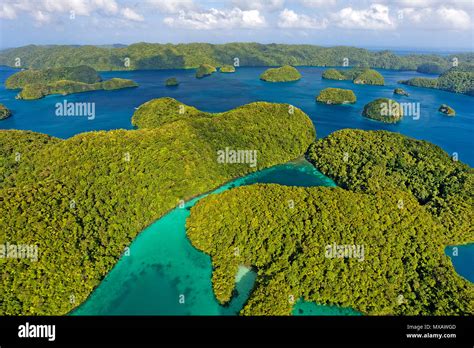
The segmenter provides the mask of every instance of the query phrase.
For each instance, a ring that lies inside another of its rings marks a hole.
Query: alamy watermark
[[[389,100],[389,102],[384,102],[379,105],[381,105],[380,114],[383,116],[408,116],[413,118],[414,121],[420,119],[420,102],[401,102],[399,103]]]
[[[12,244],[8,243],[0,244],[0,258],[23,259],[29,259],[34,262],[38,261],[38,245],[18,244]]]
[[[249,164],[250,167],[256,167],[257,163],[257,156],[258,150],[243,149],[235,150],[227,147],[217,151],[217,162],[220,164]]]
[[[340,245],[333,243],[325,247],[325,258],[354,258],[359,260],[357,261],[365,261],[365,256],[364,245],[349,244],[347,245]]]
[[[65,100],[61,103],[56,103],[55,106],[56,111],[55,112],[56,116],[60,116],[61,117],[66,116],[85,117],[89,120],[95,120],[95,102],[69,102]]]

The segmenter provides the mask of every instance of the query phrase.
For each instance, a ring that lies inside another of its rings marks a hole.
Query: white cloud
[[[12,6],[9,4],[5,3],[1,5],[0,10],[0,18],[5,19],[14,19],[17,17],[16,12],[13,6]]]
[[[331,17],[337,26],[349,29],[364,29],[379,30],[394,29],[396,25],[394,21],[390,18],[390,12],[387,6],[379,4],[373,4],[368,9],[356,10],[350,7],[346,7],[335,13]]]
[[[51,16],[49,13],[38,10],[39,11],[34,11],[32,14],[33,18],[36,20],[37,24],[41,24],[50,22],[51,20]]]
[[[286,0],[232,0],[232,4],[236,7],[243,10],[248,10],[269,11],[274,11],[282,9]]]
[[[442,6],[436,9],[430,8],[425,8],[421,9],[415,8],[404,8],[399,10],[399,20],[400,26],[405,26],[409,28],[415,28],[435,30],[468,30],[472,28],[471,16],[465,11],[461,9],[450,8]]]
[[[313,8],[328,7],[336,5],[337,1],[338,0],[299,0],[299,1],[301,4],[302,5],[309,8]]]
[[[28,14],[39,24],[51,22],[55,17],[74,14],[76,16],[90,16],[96,13],[108,16],[117,16],[120,18],[133,21],[143,20],[143,17],[130,8],[126,7],[121,9],[116,0],[70,0],[66,1],[54,0],[36,0],[32,1],[24,0],[2,0],[3,3],[0,8],[0,18],[7,19],[15,19],[20,14],[24,13]]]
[[[133,10],[127,7],[127,8],[122,9],[121,13],[124,19],[130,20],[133,21],[143,21],[144,19],[144,17]]]
[[[178,11],[185,11],[196,10],[197,8],[193,0],[147,0],[147,3],[158,10],[163,13],[170,14],[175,14],[180,12]]]
[[[471,0],[381,0],[384,2],[401,7],[406,8],[423,8],[428,9],[433,8],[439,6],[444,6],[454,8],[474,9],[474,2]]]
[[[254,10],[244,11],[238,8],[234,8],[230,10],[220,10],[213,8],[205,11],[180,11],[178,17],[167,17],[163,20],[165,24],[171,27],[187,29],[196,29],[200,30],[221,29],[244,28],[258,28],[266,26],[266,20],[260,13],[258,10]]]
[[[291,10],[285,8],[284,10],[280,12],[279,16],[278,27],[283,28],[288,28],[311,29],[323,29],[327,27],[328,21],[324,19],[320,21],[309,16],[302,14],[298,14]]]

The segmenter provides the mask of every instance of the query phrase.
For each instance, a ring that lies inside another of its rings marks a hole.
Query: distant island
[[[404,89],[400,88],[395,88],[393,92],[393,94],[404,96],[409,96],[409,95]]]
[[[177,79],[177,78],[172,77],[174,78],[169,78],[165,81],[165,85],[169,87],[178,86],[179,84],[178,80]]]
[[[382,85],[384,85],[384,79],[382,75],[378,72],[372,69],[364,69],[354,68],[347,70],[329,69],[323,72],[322,77],[323,79],[336,80],[352,80],[356,84]]]
[[[170,69],[196,68],[204,62],[214,66],[221,66],[232,63],[235,58],[239,58],[239,66],[282,66],[286,65],[299,66],[341,66],[346,59],[352,67],[404,70],[416,70],[425,63],[438,64],[445,68],[452,66],[451,62],[455,58],[461,63],[474,62],[474,53],[462,53],[445,56],[428,54],[399,55],[387,50],[378,51],[374,52],[366,49],[345,46],[327,47],[311,45],[267,44],[237,42],[224,44],[193,43],[183,44],[162,44],[141,42],[125,46],[115,47],[105,46],[30,45],[17,48],[5,49],[0,51],[0,65],[15,67],[16,59],[21,58],[23,68],[30,68],[41,69],[53,67],[76,66],[86,64],[100,71],[126,70]]]
[[[0,120],[3,120],[11,116],[12,113],[11,112],[6,106],[0,103]]]
[[[21,71],[14,74],[6,80],[5,85],[6,89],[22,89],[16,98],[26,100],[39,99],[52,94],[60,94],[65,95],[83,92],[101,90],[112,90],[138,86],[131,80],[117,78],[113,78],[109,80],[103,81],[98,73],[93,68],[84,65],[75,67],[53,68],[40,70],[30,69]]]
[[[232,73],[236,71],[235,67],[232,65],[225,65],[220,67],[219,71],[223,73]]]
[[[403,111],[399,103],[391,99],[385,98],[379,98],[365,105],[362,114],[363,116],[368,118],[386,123],[397,123],[402,119],[403,115]]]
[[[298,70],[292,66],[287,65],[277,68],[270,68],[268,69],[260,75],[260,79],[264,81],[271,82],[287,82],[299,80],[302,77]]]
[[[202,78],[206,76],[208,76],[217,71],[216,67],[213,66],[208,64],[201,64],[196,71],[196,75],[195,73],[196,78]]]
[[[326,88],[320,92],[320,93],[316,98],[317,101],[322,103],[329,104],[340,104],[355,103],[357,99],[353,91],[352,90],[337,88]]]
[[[455,110],[449,106],[445,104],[443,104],[439,107],[438,111],[448,116],[455,116]]]
[[[474,65],[465,65],[453,67],[440,75],[438,78],[422,78],[418,77],[407,80],[399,81],[400,83],[412,86],[420,87],[437,89],[474,96]]]

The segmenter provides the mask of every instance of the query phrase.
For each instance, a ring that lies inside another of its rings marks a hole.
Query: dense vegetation
[[[64,80],[53,82],[49,84],[41,84],[37,83],[24,85],[24,87],[18,95],[18,99],[30,100],[33,99],[39,99],[45,96],[53,94],[60,94],[65,95],[83,92],[101,90],[114,90],[139,86],[134,81],[126,79],[117,78],[113,78],[108,80],[100,82],[89,84],[74,81]]]
[[[439,75],[441,74],[450,68],[449,64],[445,63],[424,63],[420,65],[419,65],[417,69],[417,72],[421,73]]]
[[[138,86],[135,82],[126,79],[114,78],[103,82],[100,76],[93,68],[83,65],[76,67],[54,68],[39,70],[26,70],[15,73],[6,80],[5,85],[7,89],[22,89],[18,96],[19,99],[38,99],[51,94],[61,94],[65,95],[75,93],[99,90],[112,90]]]
[[[277,68],[270,68],[265,71],[260,75],[260,79],[269,82],[284,82],[295,81],[301,79],[301,75],[297,69],[288,65]]]
[[[196,71],[196,78],[200,78],[211,75],[213,73],[217,71],[216,67],[212,66],[208,64],[201,64]]]
[[[177,79],[177,78],[172,77],[174,78],[169,78],[165,81],[165,85],[169,87],[178,86],[179,84],[178,80]]]
[[[309,45],[264,44],[252,43],[232,43],[215,45],[203,43],[177,44],[161,44],[137,43],[124,47],[76,46],[38,46],[32,45],[0,51],[0,65],[15,66],[16,59],[21,58],[21,68],[42,68],[87,65],[100,71],[107,70],[196,68],[203,63],[219,66],[233,63],[235,58],[239,59],[239,66],[281,66],[285,65],[302,66],[342,66],[346,57],[351,66],[403,70],[416,70],[421,64],[430,63],[449,64],[454,56],[422,55],[409,55],[399,56],[389,51],[382,51],[374,52],[364,49],[344,46],[328,47]],[[461,63],[474,62],[474,54],[470,53],[454,55]]]
[[[252,266],[258,273],[255,289],[240,314],[251,315],[290,315],[295,302],[300,298],[306,301],[351,307],[365,314],[382,315],[472,315],[474,311],[474,285],[456,274],[453,265],[444,252],[445,246],[474,242],[474,230],[470,222],[474,219],[474,173],[472,168],[453,160],[437,146],[386,131],[367,131],[346,129],[336,132],[312,145],[307,154],[308,159],[325,174],[334,179],[340,188],[303,188],[274,185],[255,185],[234,189],[202,199],[192,209],[187,224],[187,233],[193,245],[211,256],[213,265],[213,288],[217,299],[224,304],[231,299],[235,285],[235,273],[239,265]],[[351,257],[327,257],[327,246],[332,244],[364,247],[364,255],[356,254]]]
[[[320,94],[315,98],[319,102],[329,104],[337,104],[356,103],[356,96],[352,90],[336,88],[326,88],[320,92]]]
[[[236,71],[234,66],[232,65],[225,65],[220,67],[219,71],[223,73],[232,73]]]
[[[456,236],[466,233],[472,237],[474,231],[471,223],[474,219],[474,172],[469,166],[451,158],[440,148],[428,142],[412,139],[399,134],[385,131],[367,131],[347,129],[335,132],[312,145],[308,152],[308,158],[320,171],[334,180],[339,187],[358,192],[375,193],[398,189],[409,192],[435,217],[448,229],[447,238],[439,237],[442,245],[455,244]]]
[[[393,92],[393,94],[404,96],[409,96],[409,95],[404,89],[400,88],[395,88]]]
[[[445,104],[443,104],[439,107],[438,111],[442,113],[447,115],[448,116],[455,116],[455,110],[449,106]]]
[[[235,283],[235,275],[239,265],[252,266],[258,273],[256,285],[241,314],[248,315],[290,315],[295,302],[301,297],[306,301],[351,307],[365,314],[374,315],[463,315],[473,314],[474,285],[457,275],[449,259],[444,253],[445,243],[448,237],[443,226],[433,219],[410,193],[394,190],[372,195],[351,192],[338,188],[317,187],[307,188],[272,185],[252,185],[234,189],[201,199],[191,210],[191,215],[187,222],[187,234],[193,245],[211,256],[213,267],[212,283],[216,298],[222,303],[227,303],[231,298]],[[364,253],[351,258],[328,258],[326,246],[334,244],[364,247]],[[472,234],[466,231],[454,237],[449,235],[450,243],[463,243],[474,240]],[[405,204],[399,209],[400,198]],[[291,200],[294,204],[293,208],[288,207]]]
[[[454,67],[445,72],[438,77],[433,79],[425,78],[413,78],[409,80],[400,81],[400,83],[413,86],[439,89],[457,93],[461,93],[474,96],[474,65],[469,66],[465,65],[464,66]]]
[[[132,124],[138,128],[156,128],[168,123],[173,122],[178,120],[189,119],[189,120],[204,117],[210,117],[213,115],[201,111],[191,106],[182,103],[172,98],[166,98],[160,98],[151,100],[139,106],[132,117]]]
[[[1,177],[0,190],[0,240],[15,244],[38,244],[40,258],[35,262],[25,259],[0,259],[2,274],[0,285],[0,315],[36,315],[65,314],[85,300],[117,261],[124,249],[141,230],[175,206],[178,202],[208,191],[236,177],[299,157],[314,139],[315,133],[311,120],[299,108],[289,112],[289,105],[260,102],[250,104],[210,117],[194,117],[162,123],[159,127],[134,130],[99,131],[79,134],[66,140],[60,140],[32,132],[0,130]],[[216,152],[227,146],[237,149],[254,149],[258,151],[258,160],[255,169],[246,164],[218,164]],[[17,161],[16,152],[22,153],[21,159]]]
[[[382,75],[378,72],[372,69],[364,69],[356,68],[345,70],[339,70],[331,68],[324,71],[322,75],[322,79],[339,80],[352,80],[356,84],[384,85],[384,79]]]
[[[7,118],[11,116],[11,111],[4,105],[0,103],[0,120],[6,119]]]
[[[369,103],[365,105],[362,114],[363,116],[368,118],[386,123],[394,123],[398,122],[402,119],[403,115],[403,110],[400,104],[395,101],[391,99],[385,98],[378,98]]]
[[[100,76],[93,68],[83,65],[74,67],[54,68],[50,68],[42,70],[35,70],[35,69],[19,71],[8,78],[5,82],[5,87],[9,89],[20,89],[29,84],[40,84],[45,85],[63,80],[81,82],[85,84],[93,84],[102,81]]]

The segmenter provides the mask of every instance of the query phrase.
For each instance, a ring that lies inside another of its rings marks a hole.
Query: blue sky
[[[188,42],[222,43],[226,42],[303,43],[331,46],[336,45],[348,45],[361,47],[424,48],[473,50],[474,0],[360,0],[356,1],[340,0],[168,0],[0,0],[0,48],[15,47],[31,44],[101,44],[145,42],[175,43]]]

